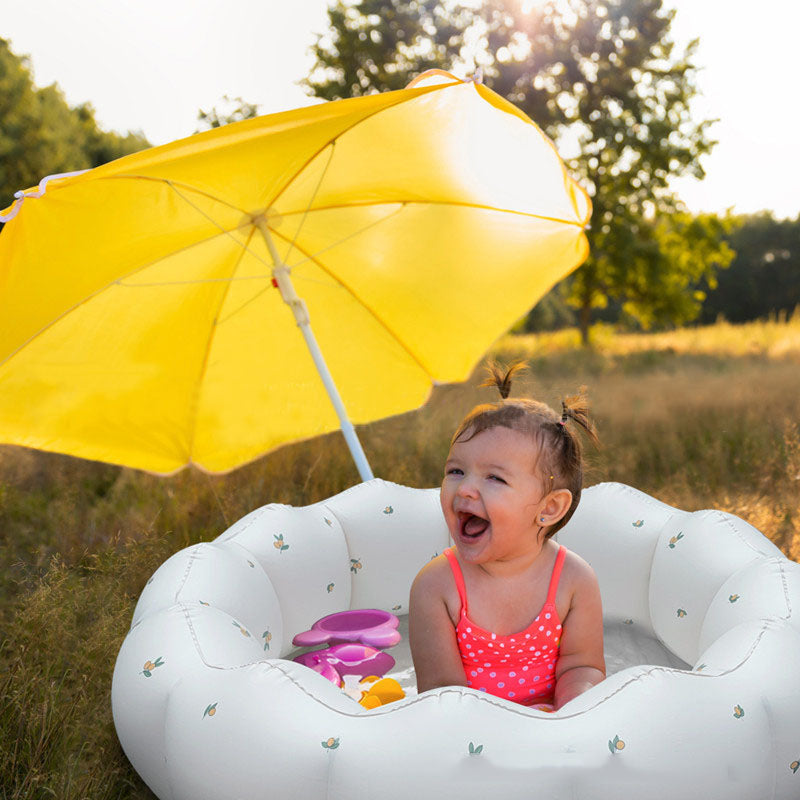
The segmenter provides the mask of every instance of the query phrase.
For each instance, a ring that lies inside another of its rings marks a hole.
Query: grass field
[[[227,476],[212,477],[190,470],[165,480],[126,469],[10,447],[0,447],[0,794],[3,800],[38,798],[129,800],[153,797],[130,768],[117,742],[110,714],[110,685],[114,661],[144,582],[162,561],[185,545],[213,538],[251,509],[272,501],[303,505],[332,495],[359,481],[339,434],[284,448]],[[683,509],[720,508],[737,514],[764,531],[789,557],[800,560],[800,314],[791,318],[738,326],[725,324],[652,335],[620,335],[607,328],[594,329],[592,350],[580,350],[575,332],[504,338],[492,351],[497,359],[525,358],[531,369],[517,389],[557,406],[560,396],[587,384],[603,446],[589,453],[588,485],[606,479],[625,482]],[[437,486],[450,435],[461,416],[477,402],[493,398],[476,377],[465,385],[438,387],[423,410],[370,425],[361,433],[365,448],[377,476],[414,486]]]

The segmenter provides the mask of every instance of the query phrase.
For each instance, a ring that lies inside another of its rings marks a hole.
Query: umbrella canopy
[[[0,441],[167,473],[191,463],[215,473],[234,468],[283,443],[337,429],[339,422],[297,325],[307,314],[351,420],[359,424],[421,406],[434,383],[465,380],[491,343],[587,255],[588,197],[568,176],[549,139],[522,112],[484,86],[441,75],[399,91],[333,102],[248,120],[137,153],[75,176],[57,177],[6,209],[0,241]]]

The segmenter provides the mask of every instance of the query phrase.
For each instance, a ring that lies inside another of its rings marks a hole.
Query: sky
[[[198,128],[198,110],[220,106],[225,94],[258,104],[260,113],[271,113],[315,102],[297,84],[314,64],[309,48],[326,27],[328,0],[42,0],[0,0],[0,37],[9,40],[14,53],[29,56],[37,86],[58,83],[71,106],[90,101],[100,125],[107,130],[143,132],[151,143],[159,144],[192,134]],[[719,119],[711,133],[719,143],[703,163],[706,180],[680,179],[673,185],[692,211],[751,213],[767,208],[781,218],[800,215],[800,161],[793,146],[800,129],[800,112],[796,84],[800,2],[792,0],[665,0],[665,6],[677,10],[673,30],[678,45],[696,37],[701,41],[695,60],[702,69],[697,82],[702,93],[692,108],[697,117]]]

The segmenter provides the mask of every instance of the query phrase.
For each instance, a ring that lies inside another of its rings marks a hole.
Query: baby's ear
[[[549,493],[540,516],[544,517],[544,525],[553,525],[563,518],[570,508],[572,503],[572,492],[567,489],[556,489]]]

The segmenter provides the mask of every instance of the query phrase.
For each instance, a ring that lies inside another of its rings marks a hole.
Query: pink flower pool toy
[[[295,657],[294,661],[314,669],[333,682],[341,686],[343,677],[347,675],[372,676],[382,676],[395,665],[395,659],[391,656],[370,646],[352,643],[343,643]]]
[[[293,660],[304,665],[317,672],[330,681],[344,689],[344,680],[342,676],[329,661],[321,656],[318,656],[313,653],[308,653],[303,656],[299,656]]]
[[[331,614],[315,622],[310,630],[297,634],[292,641],[295,646],[306,647],[324,644],[329,646],[294,657],[295,661],[316,671],[341,687],[344,683],[343,675],[382,676],[396,664],[393,657],[380,651],[399,643],[401,636],[397,629],[399,622],[398,618],[388,612],[376,609],[360,609]]]

